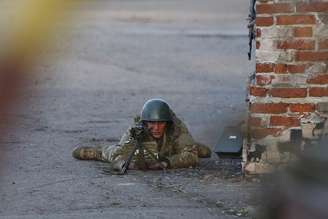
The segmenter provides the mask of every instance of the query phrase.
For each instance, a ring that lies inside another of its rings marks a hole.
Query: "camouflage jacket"
[[[142,163],[151,164],[160,160],[168,160],[171,168],[184,168],[193,167],[197,165],[199,161],[196,150],[197,144],[192,137],[184,123],[172,112],[173,120],[172,124],[168,128],[161,141],[157,141],[148,134],[141,143],[144,149],[143,151],[137,150],[132,161],[138,166]],[[103,149],[103,154],[104,160],[111,162],[119,162],[123,160],[125,161],[135,146],[136,140],[132,138],[130,130],[131,132],[132,125],[123,135],[117,146],[108,147]],[[139,118],[135,118],[135,124],[139,122]]]

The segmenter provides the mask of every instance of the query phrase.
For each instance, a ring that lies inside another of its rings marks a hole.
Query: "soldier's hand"
[[[158,162],[151,164],[148,166],[148,169],[153,170],[158,170],[162,169],[160,163],[156,163]]]
[[[148,165],[148,169],[152,170],[156,170],[167,169],[168,165],[165,161],[161,161],[163,162],[158,162]]]
[[[138,168],[138,167],[135,162],[131,162],[128,168],[130,170],[137,170]]]

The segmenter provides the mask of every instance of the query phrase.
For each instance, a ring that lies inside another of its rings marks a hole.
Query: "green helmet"
[[[169,105],[163,100],[161,99],[149,99],[144,105],[141,114],[141,121],[151,121],[166,122],[170,122],[172,121],[172,117]]]

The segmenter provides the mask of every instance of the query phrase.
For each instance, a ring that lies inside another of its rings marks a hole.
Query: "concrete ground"
[[[246,80],[254,68],[254,62],[247,61],[248,43],[246,21],[248,10],[248,1],[242,0],[229,1],[203,0],[158,1],[152,0],[111,0],[91,5],[86,2],[79,8],[83,12],[72,25],[60,24],[58,30],[66,30],[65,34],[59,31],[54,48],[43,53],[47,58],[36,66],[39,76],[28,82],[28,88],[23,97],[20,109],[7,115],[15,120],[15,128],[1,143],[1,152],[5,155],[0,182],[0,218],[189,218],[231,218],[240,217],[249,218],[255,201],[252,197],[259,190],[256,183],[242,180],[238,161],[221,161],[214,153],[211,159],[203,160],[199,168],[178,170],[164,172],[160,171],[129,171],[127,175],[121,176],[109,175],[106,163],[78,161],[71,158],[71,151],[77,145],[91,145],[114,144],[140,111],[143,104],[148,98],[163,97],[186,123],[195,139],[213,147],[225,126],[239,124],[245,116]]]

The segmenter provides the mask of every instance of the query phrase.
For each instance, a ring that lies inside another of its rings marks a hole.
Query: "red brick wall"
[[[303,119],[316,115],[319,103],[328,103],[328,0],[307,1],[297,0],[257,0],[256,9],[257,13],[256,24],[256,71],[255,78],[251,83],[249,89],[249,115],[250,143],[249,150],[254,150],[254,144],[276,145],[280,141],[288,141],[288,139],[290,129],[302,129]],[[266,152],[266,157],[270,163],[270,152]]]

